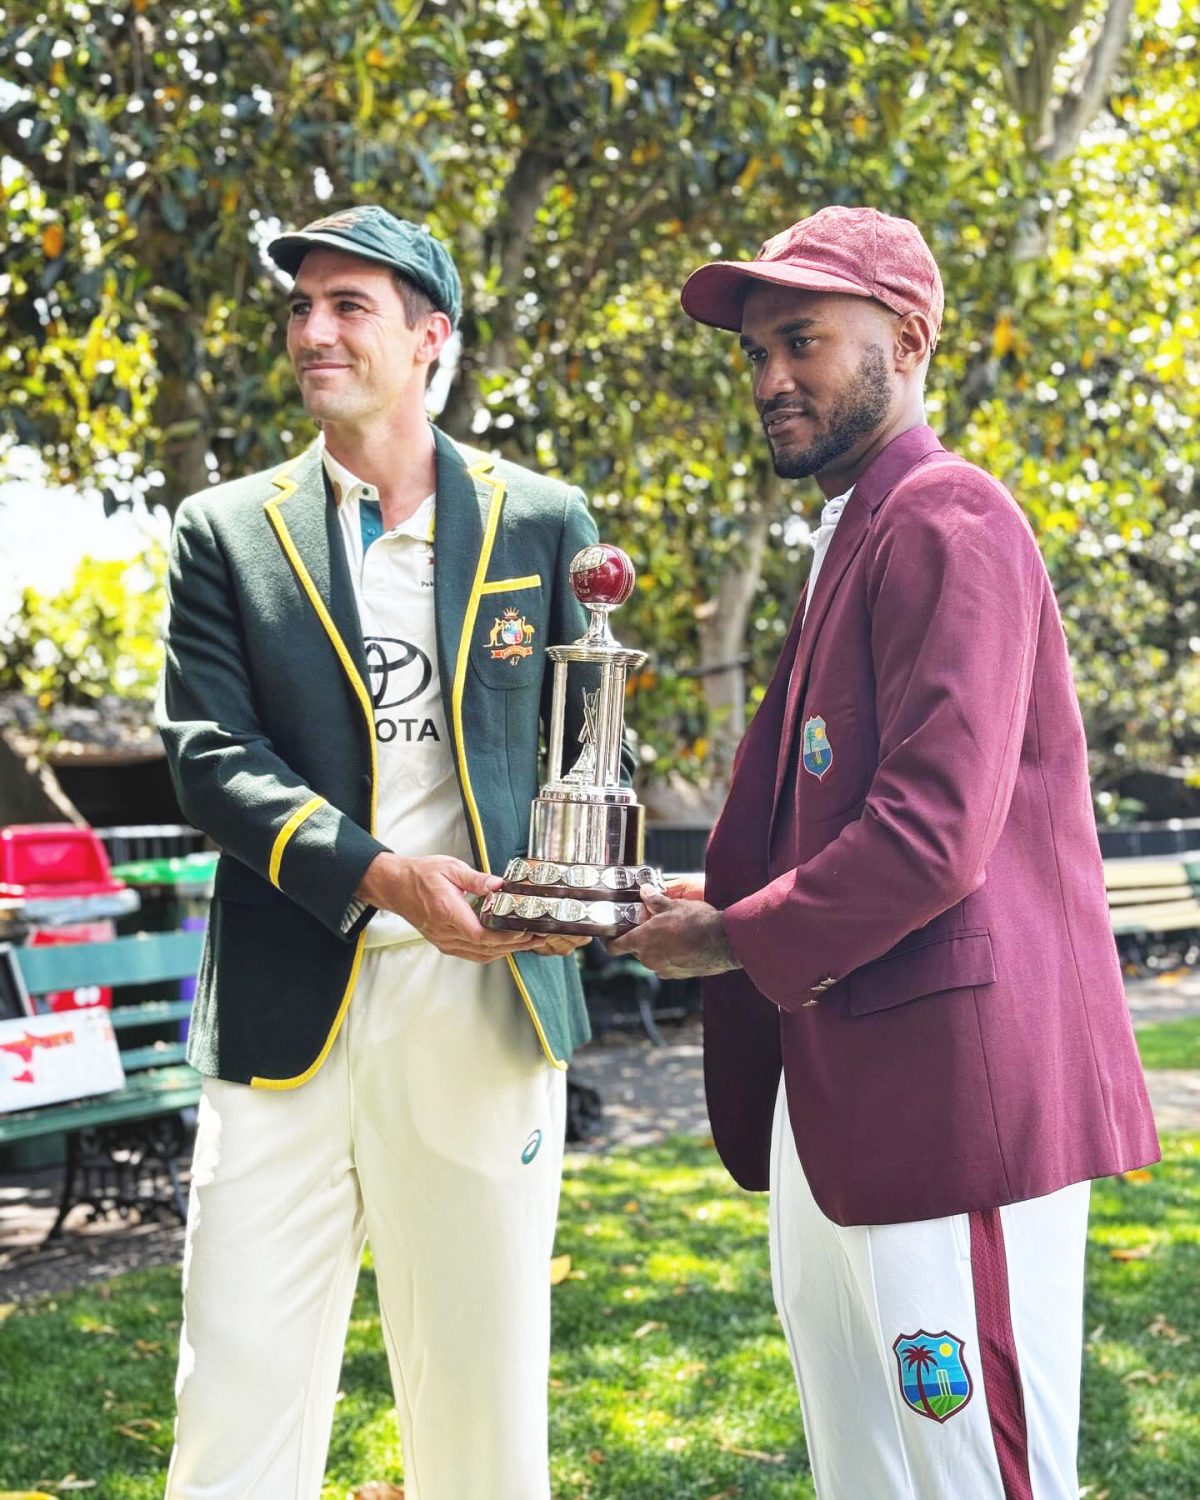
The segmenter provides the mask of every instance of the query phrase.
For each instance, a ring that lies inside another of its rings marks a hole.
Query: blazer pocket
[[[984,987],[995,982],[996,974],[990,934],[987,929],[975,929],[905,951],[886,955],[852,972],[847,978],[847,1010],[852,1015],[869,1014],[901,1005],[918,998],[956,989]]]
[[[292,905],[289,898],[246,865],[229,854],[221,854],[214,879],[213,896],[217,899],[255,905],[276,907],[285,904]]]
[[[474,672],[488,687],[508,690],[541,685],[545,654],[545,601],[539,574],[487,582],[484,586],[469,647],[470,659]]]

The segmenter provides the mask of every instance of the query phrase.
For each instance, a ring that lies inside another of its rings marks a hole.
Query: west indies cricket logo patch
[[[532,641],[536,629],[514,609],[508,608],[495,618],[486,645],[493,659],[508,660],[510,664],[515,666],[519,658],[531,656],[533,651]]]
[[[828,737],[826,723],[821,716],[812,716],[804,723],[802,735],[802,762],[805,769],[820,781],[831,768],[833,759],[832,748]]]
[[[898,1365],[901,1391],[905,1401],[913,1412],[942,1424],[968,1403],[974,1389],[962,1355],[965,1342],[947,1331],[932,1334],[919,1329],[915,1334],[899,1336],[893,1346]]]

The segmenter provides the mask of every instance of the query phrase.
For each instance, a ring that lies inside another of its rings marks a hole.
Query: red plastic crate
[[[93,830],[68,824],[25,824],[0,828],[0,897],[31,900],[35,899],[106,894],[124,889],[124,882],[113,877],[103,844]]]

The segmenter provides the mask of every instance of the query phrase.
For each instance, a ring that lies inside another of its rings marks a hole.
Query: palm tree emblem
[[[937,1360],[934,1354],[926,1345],[914,1345],[905,1350],[904,1363],[911,1372],[915,1368],[918,1397],[926,1413],[935,1420],[939,1420],[926,1393],[922,1372],[929,1368],[936,1368]]]

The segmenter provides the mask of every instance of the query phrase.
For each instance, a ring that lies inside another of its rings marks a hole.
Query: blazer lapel
[[[943,448],[930,427],[920,424],[901,433],[874,460],[860,478],[838,524],[823,563],[803,627],[789,685],[776,774],[772,816],[772,827],[792,759],[792,748],[816,640],[841,580],[866,538],[874,513],[908,472]]]
[[[488,869],[484,832],[469,773],[463,712],[469,659],[475,637],[479,604],[502,514],[506,486],[494,473],[494,462],[489,456],[460,446],[435,427],[437,486],[435,533],[435,611],[441,688],[452,739],[461,789],[483,869]]]
[[[370,743],[374,745],[374,725],[362,631],[335,507],[326,485],[320,445],[315,444],[272,476],[273,493],[265,504],[266,514],[307,598],[337,654],[365,717]]]

